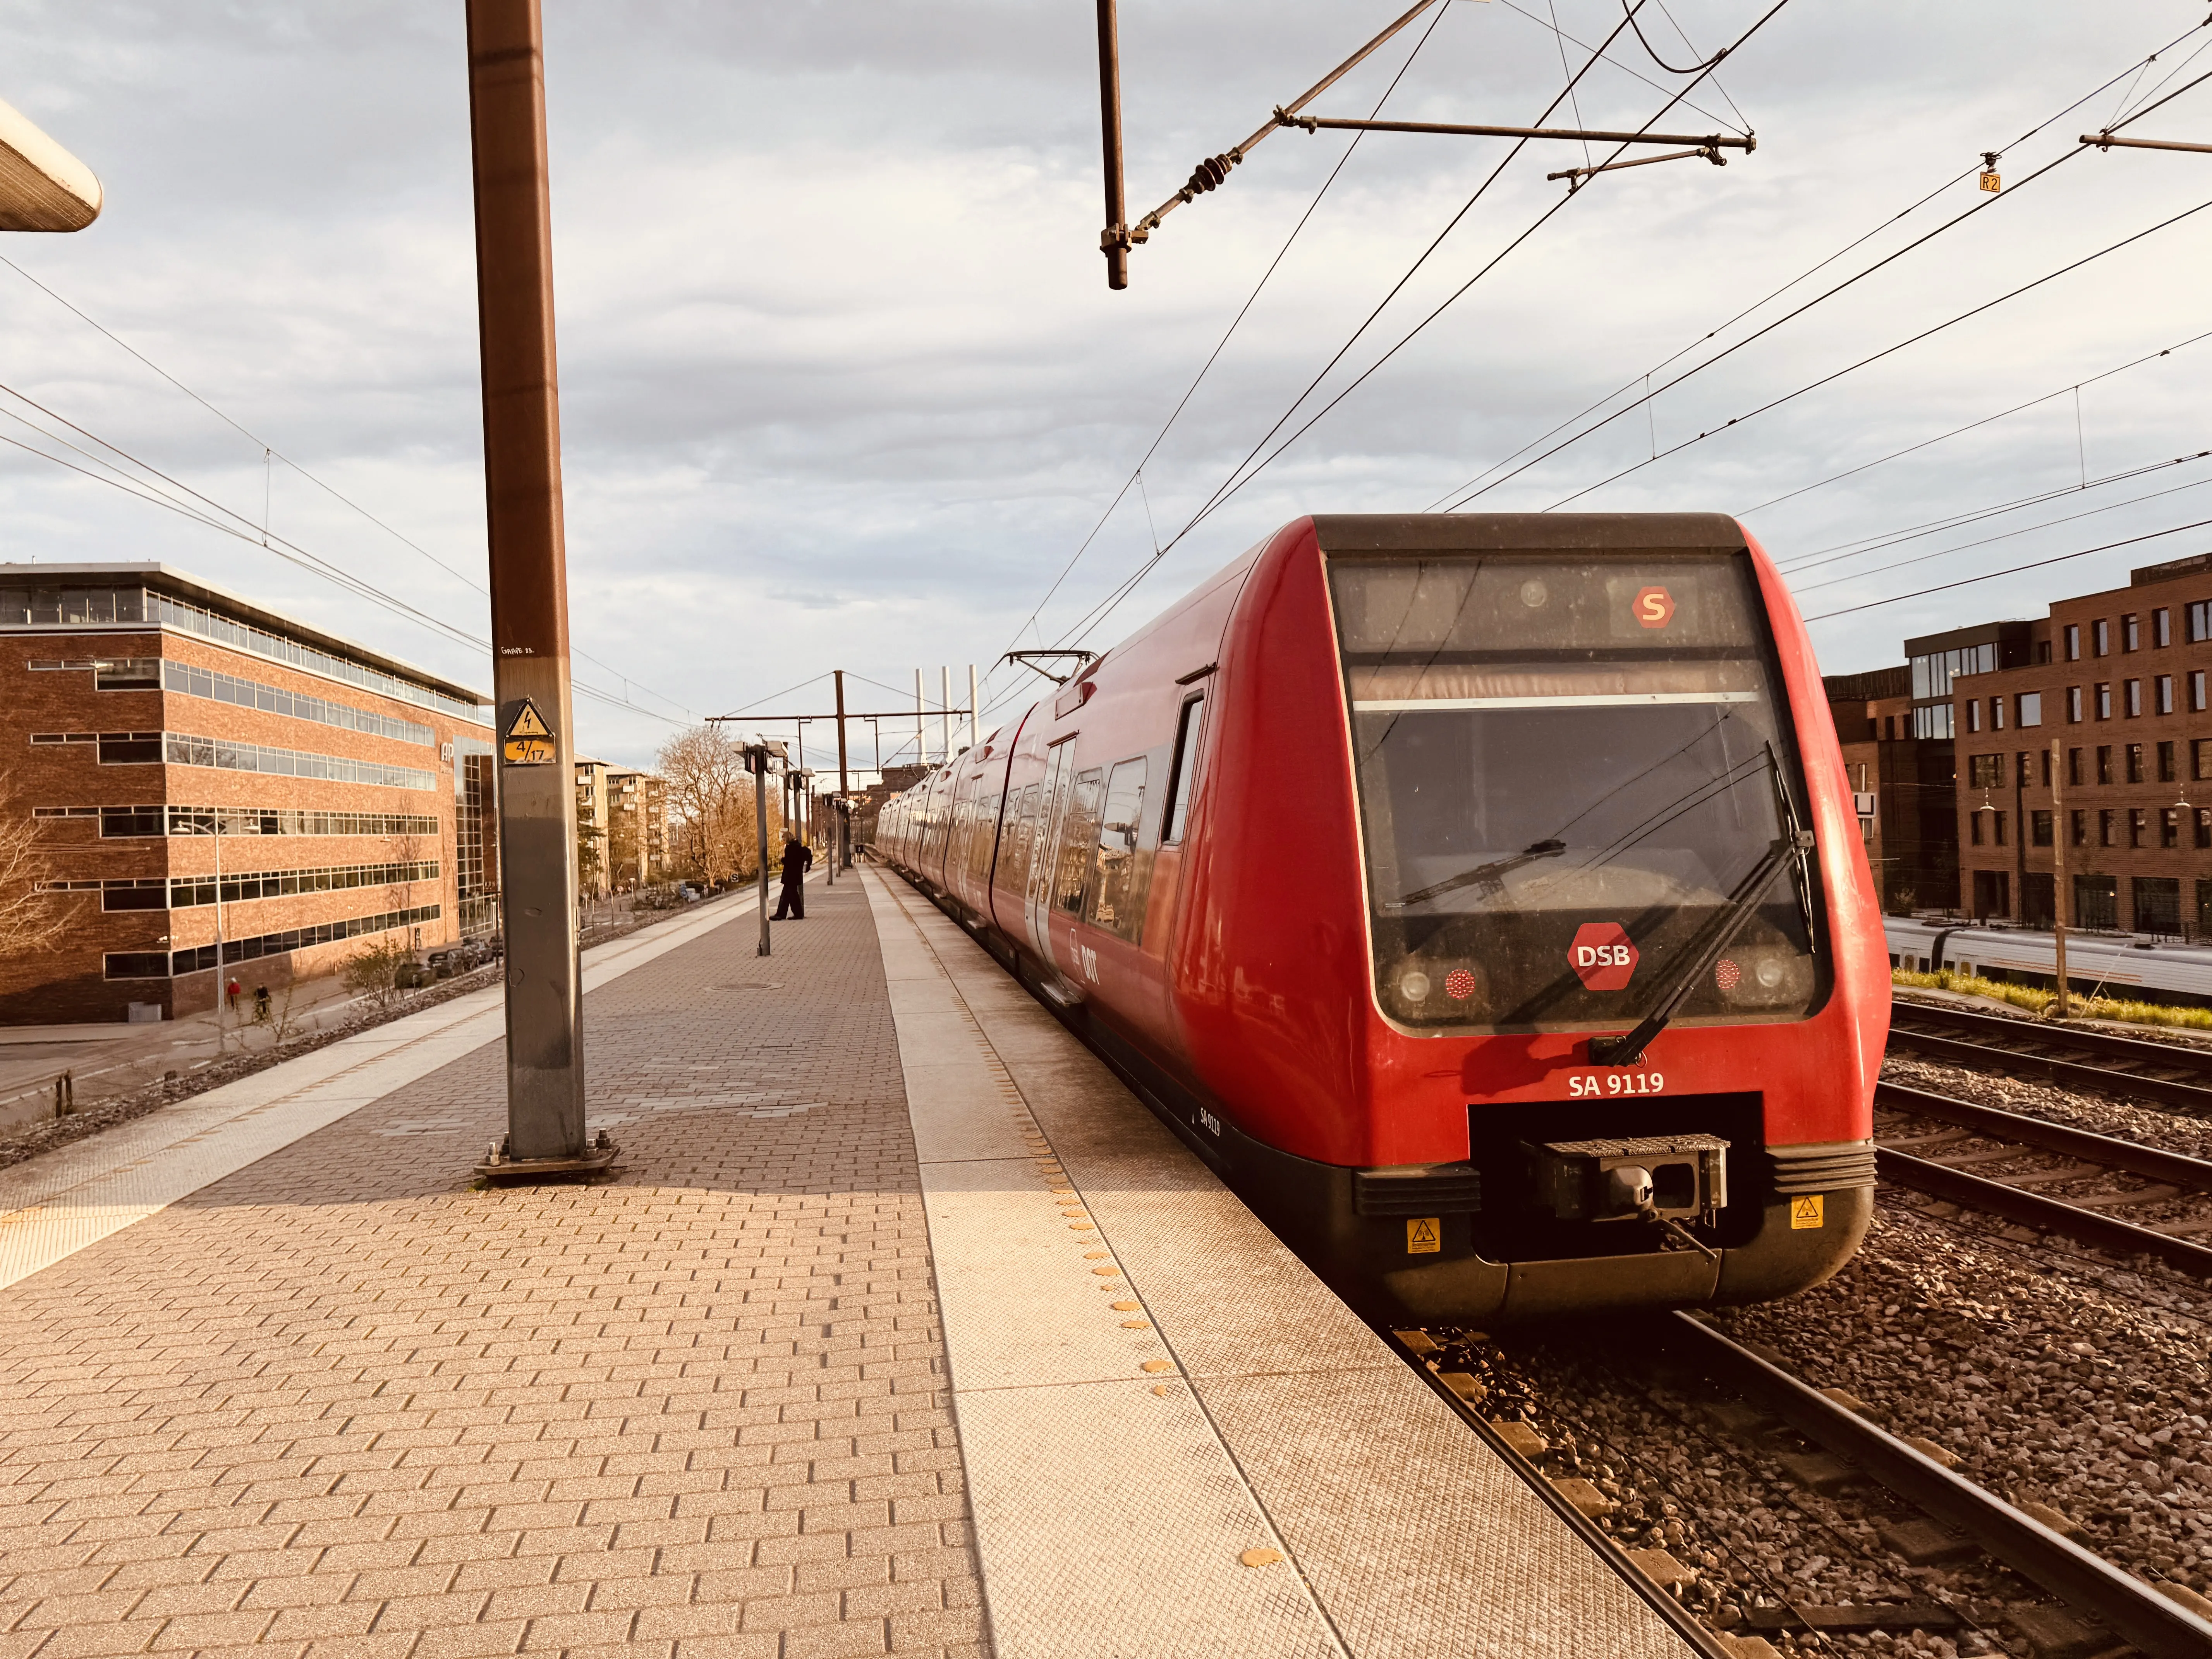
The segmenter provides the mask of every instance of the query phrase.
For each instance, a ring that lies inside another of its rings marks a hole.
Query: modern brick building
[[[2065,836],[2072,926],[2189,939],[2212,934],[2212,708],[2208,708],[2208,675],[2212,675],[2212,553],[2135,570],[2129,586],[2055,603],[2044,620],[1997,624],[1990,661],[1942,662],[1912,641],[1916,692],[1942,700],[1959,755],[1958,823],[1961,906],[1972,915],[2048,927],[2054,916],[2056,839]]]
[[[164,1018],[214,1006],[225,973],[252,988],[331,971],[366,939],[391,937],[422,948],[497,929],[495,781],[489,708],[469,689],[288,617],[159,563],[0,565],[0,770],[9,775],[0,812],[37,829],[52,904],[65,907],[66,931],[48,950],[0,957],[0,1024]]]
[[[1910,665],[1899,665],[1862,673],[1826,677],[1825,686],[1859,817],[1861,835],[1885,911],[1899,915],[1954,905],[1959,886],[1954,744],[1949,738],[1917,735]]]

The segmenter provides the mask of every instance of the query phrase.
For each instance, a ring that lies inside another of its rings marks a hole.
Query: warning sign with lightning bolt
[[[552,764],[556,757],[553,732],[543,719],[532,699],[524,698],[510,722],[503,736],[502,757],[506,764],[518,766]]]

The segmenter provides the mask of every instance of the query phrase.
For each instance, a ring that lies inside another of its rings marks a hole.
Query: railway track
[[[2000,1067],[2016,1075],[2039,1078],[2069,1088],[2096,1091],[2212,1115],[2212,1051],[2060,1024],[2052,1024],[1915,1001],[1899,1000],[1893,1005],[1890,1040],[1893,1048],[1976,1068]]]
[[[1820,1492],[1869,1480],[1928,1518],[1919,1525],[1931,1559],[1978,1551],[2149,1659],[2201,1659],[2212,1650],[2212,1621],[2203,1616],[2201,1598],[2186,1603],[2112,1565],[2039,1518],[1954,1472],[1942,1448],[1892,1436],[1839,1391],[1819,1389],[1689,1314],[1676,1312],[1654,1321],[1646,1358],[1696,1373],[1743,1405],[1718,1404],[1713,1416],[1741,1437],[1792,1431],[1840,1463],[1816,1475],[1813,1459],[1796,1458]],[[1491,1419],[1483,1408],[1485,1391],[1472,1376],[1445,1368],[1443,1357],[1454,1346],[1483,1339],[1401,1329],[1397,1343],[1452,1408],[1586,1538],[1632,1577],[1674,1565],[1664,1552],[1629,1550],[1589,1519],[1589,1483],[1543,1473],[1547,1442],[1523,1424]],[[1916,1601],[1883,1607],[1826,1607],[1790,1600],[1754,1610],[1735,1635],[1716,1635],[1668,1600],[1671,1620],[1702,1654],[1735,1655],[1742,1638],[1761,1634],[1836,1637],[1857,1630],[1959,1630],[1979,1620],[2008,1620],[2039,1652],[2069,1634],[2048,1618],[2033,1629],[2033,1609]],[[2080,1641],[2094,1634],[2075,1628],[2069,1650],[2107,1652],[2112,1644]]]
[[[2144,1255],[2212,1281],[2212,1163],[1929,1091],[1884,1082],[1876,1086],[1877,1171],[1884,1181],[2126,1255]],[[2064,1188],[2063,1195],[2036,1189]]]

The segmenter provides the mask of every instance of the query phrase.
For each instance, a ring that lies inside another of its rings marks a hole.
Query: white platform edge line
[[[398,1074],[379,1089],[332,1113],[304,1112],[296,1132],[273,1143],[256,1133],[234,1164],[212,1161],[204,1177],[157,1201],[53,1217],[58,1249],[9,1250],[15,1259],[0,1267],[0,1290],[4,1290],[320,1130],[504,1036],[497,1028],[456,1049],[440,1042],[502,1011],[503,990],[496,985],[354,1036],[69,1146],[27,1164],[80,1153],[82,1174],[0,1208],[0,1227],[37,1227],[55,1207],[105,1182],[137,1171],[191,1143],[248,1127],[266,1132],[265,1115],[283,1108],[313,1107],[319,1095],[342,1091],[344,1082],[374,1068],[390,1065]],[[690,916],[610,944],[605,953],[582,963],[582,990],[587,994],[707,934],[758,913],[757,893],[725,913]],[[289,1066],[337,1058],[355,1046],[368,1052],[286,1092],[266,1096],[269,1079]],[[155,1123],[179,1107],[184,1112],[162,1126],[175,1132],[167,1138],[128,1133]],[[422,1028],[395,1042],[395,1030],[418,1023]],[[231,1104],[237,1109],[211,1117],[209,1109]]]
[[[1155,1317],[1152,1321],[1153,1332],[1172,1357],[1179,1376],[1246,1498],[1286,1564],[1291,1565],[1306,1602],[1341,1659],[1354,1659],[1349,1644],[1331,1613],[1322,1602],[1305,1567],[1284,1533],[1267,1502],[1254,1486],[1249,1471],[1224,1436],[1220,1424],[1193,1381],[1171,1339]],[[974,1028],[977,1041],[1021,1096],[1034,1121],[1035,1111],[1018,1074],[998,1052],[926,930],[887,878],[871,870],[870,895],[872,902],[879,890],[896,906],[945,980],[964,1016]],[[951,1374],[951,1359],[948,1350],[947,1373],[957,1434],[962,1388]],[[1125,1265],[1121,1273],[1149,1317],[1153,1311],[1144,1292]],[[941,1311],[945,1302],[943,1287],[938,1283],[936,1254],[933,1248],[931,1262],[933,1284]],[[1121,1254],[1099,1223],[1099,1235],[1115,1265],[1121,1266]],[[1081,1184],[1071,1175],[1066,1177],[1078,1194],[1084,1210],[1096,1220],[1097,1211],[1082,1194]],[[1065,1172],[1070,1166],[1054,1148],[1052,1159]],[[1037,1131],[1050,1146],[1052,1139],[1039,1121]],[[989,1592],[987,1580],[982,1589],[988,1612]],[[967,1453],[964,1437],[962,1443],[964,1474]],[[975,1392],[1006,1393],[1012,1390],[1002,1388]],[[1069,1043],[1077,1041],[1063,1030],[1061,1034]],[[1031,1385],[1067,1387],[1066,1383]],[[962,1159],[941,1162],[994,1161]],[[963,933],[963,942],[974,944]],[[926,1202],[923,1207],[926,1223],[928,1212]]]

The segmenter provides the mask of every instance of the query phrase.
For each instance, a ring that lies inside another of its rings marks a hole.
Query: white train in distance
[[[2069,984],[2079,994],[2100,987],[2109,994],[2156,1001],[2212,1005],[2212,945],[2139,939],[2130,935],[2069,933],[2067,942]],[[2055,943],[2052,933],[1891,916],[1885,918],[1884,929],[1893,967],[1926,972],[1946,969],[1992,977],[2023,979],[2048,987],[2056,981]]]

